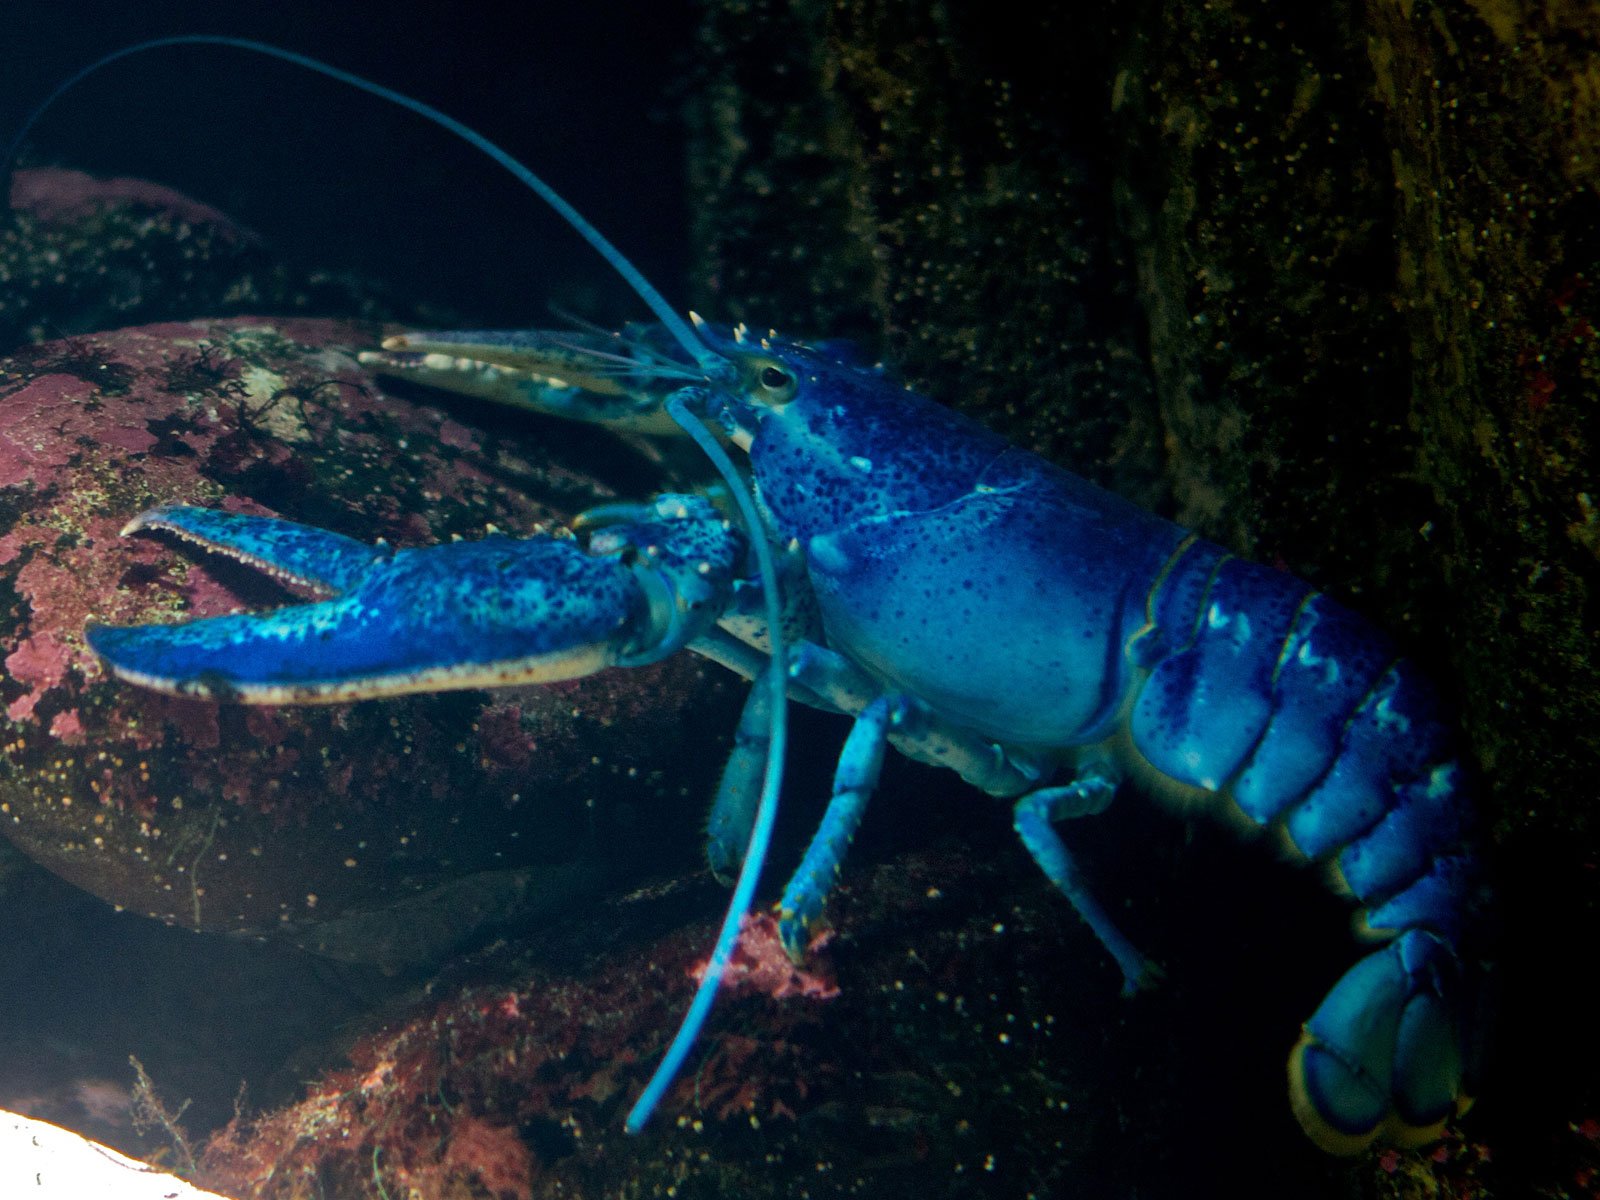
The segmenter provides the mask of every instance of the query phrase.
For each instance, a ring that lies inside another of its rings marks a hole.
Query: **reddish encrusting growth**
[[[825,971],[818,973],[819,953],[832,939],[832,930],[821,929],[810,938],[805,965],[796,965],[786,954],[780,939],[777,920],[770,912],[745,915],[742,921],[739,935],[725,972],[722,986],[732,992],[752,992],[780,999],[799,997],[816,1000],[832,1000],[840,994],[837,982]],[[708,957],[690,968],[689,975],[698,984],[710,962]]]
[[[687,997],[690,962],[709,934],[699,925],[610,955],[582,978],[536,969],[513,986],[468,988],[421,1015],[359,1040],[349,1053],[350,1066],[321,1078],[296,1104],[263,1116],[237,1119],[212,1139],[201,1157],[204,1184],[245,1200],[273,1200],[304,1195],[312,1180],[339,1194],[376,1195],[375,1180],[392,1196],[529,1198],[537,1174],[617,1131],[621,1107],[646,1077],[672,1013]],[[709,1040],[700,1072],[674,1089],[673,1106],[701,1118],[749,1125],[752,1119],[789,1118],[832,1073],[817,1066],[805,1046],[815,1018],[799,992],[782,1001],[752,997],[740,1003],[745,1031],[718,1033]],[[686,980],[674,990],[659,986],[662,976]]]
[[[703,668],[685,660],[507,698],[459,694],[310,709],[248,710],[155,694],[108,677],[82,639],[86,623],[161,623],[301,600],[251,569],[156,536],[120,537],[127,520],[158,503],[188,503],[295,519],[403,547],[480,536],[488,523],[515,534],[572,516],[534,498],[518,481],[556,480],[560,494],[603,502],[612,493],[509,434],[480,431],[442,409],[388,396],[354,359],[382,335],[375,325],[292,319],[240,319],[152,325],[26,348],[0,363],[0,503],[10,520],[0,538],[0,600],[10,600],[0,633],[6,754],[0,764],[0,825],[29,855],[76,884],[135,911],[202,928],[272,928],[332,916],[359,899],[394,896],[475,870],[519,866],[535,846],[548,857],[587,852],[617,804],[653,811],[694,774],[674,774],[662,738],[682,739],[684,719],[709,732],[718,715],[692,694]],[[707,764],[714,756],[684,754],[682,764]],[[473,725],[488,717],[485,746]]]
[[[1144,1026],[1124,1027],[1115,988],[1061,988],[1049,970],[1078,957],[1089,934],[1062,916],[1047,883],[1002,862],[950,850],[912,854],[860,873],[834,912],[841,932],[830,945],[843,985],[830,1001],[731,988],[655,1123],[641,1136],[624,1135],[621,1123],[694,989],[690,973],[710,943],[721,888],[687,881],[581,910],[511,946],[472,959],[471,976],[498,981],[464,988],[356,1041],[345,1065],[315,1080],[290,1106],[235,1120],[203,1149],[198,1182],[241,1200],[308,1200],[319,1195],[477,1200],[496,1194],[539,1198],[628,1195],[786,1200],[878,1194],[978,1195],[1128,1194],[1127,1179],[1106,1176],[1105,1162],[1126,1163],[1129,1140],[1151,1155],[1160,1154],[1172,1122],[1130,1131],[1102,1081],[1155,1061]],[[975,1181],[969,1191],[948,1188],[951,1179]]]

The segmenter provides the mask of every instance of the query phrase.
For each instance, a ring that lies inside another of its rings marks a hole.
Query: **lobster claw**
[[[163,529],[330,597],[261,614],[234,614],[169,625],[89,626],[87,643],[120,678],[160,691],[249,703],[328,703],[416,692],[554,682],[660,658],[692,640],[718,615],[744,544],[703,501],[675,496],[656,503],[666,519],[609,530],[605,548],[591,553],[570,537],[517,539],[496,534],[477,540],[399,551],[282,520],[184,507],[157,508],[131,521],[124,533]]]

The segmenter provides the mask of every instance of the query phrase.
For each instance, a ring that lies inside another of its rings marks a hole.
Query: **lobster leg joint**
[[[1158,982],[1160,970],[1132,945],[1088,888],[1078,864],[1053,827],[1054,821],[1098,815],[1110,805],[1118,780],[1105,765],[1092,766],[1067,785],[1039,789],[1019,798],[1014,809],[1014,827],[1025,847],[1053,884],[1065,895],[1118,965],[1124,977],[1123,995],[1130,996]]]

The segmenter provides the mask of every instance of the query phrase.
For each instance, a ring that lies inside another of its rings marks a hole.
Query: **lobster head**
[[[986,473],[1007,450],[1007,442],[978,425],[908,389],[888,385],[879,366],[866,364],[851,346],[835,342],[809,344],[770,336],[753,343],[736,331],[732,340],[718,338],[702,325],[696,330],[722,360],[710,371],[705,413],[749,454],[760,495],[784,534],[801,539],[890,512],[927,512],[984,487]]]

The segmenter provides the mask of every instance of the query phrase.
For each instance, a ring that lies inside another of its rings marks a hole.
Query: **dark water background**
[[[349,268],[402,286],[415,295],[490,323],[543,323],[551,301],[598,309],[622,296],[613,276],[523,188],[480,154],[409,113],[298,68],[234,50],[177,47],[126,60],[84,83],[49,113],[31,140],[36,160],[158,180],[219,208],[310,264]],[[21,0],[4,6],[4,83],[0,87],[0,127],[8,136],[31,106],[63,77],[112,49],[148,38],[190,33],[219,33],[265,40],[332,63],[427,101],[489,136],[548,179],[670,294],[684,270],[683,134],[675,96],[686,71],[693,24],[683,0],[646,4],[217,4],[187,0],[130,5],[107,2]]]

